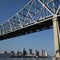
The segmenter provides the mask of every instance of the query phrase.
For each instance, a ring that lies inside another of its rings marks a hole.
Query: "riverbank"
[[[51,58],[53,56],[9,56],[12,58]]]

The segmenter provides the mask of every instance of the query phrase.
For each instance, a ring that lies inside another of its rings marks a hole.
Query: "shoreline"
[[[10,58],[51,58],[53,56],[10,56]]]

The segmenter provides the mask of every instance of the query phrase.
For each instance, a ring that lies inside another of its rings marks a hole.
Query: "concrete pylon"
[[[54,36],[54,44],[55,52],[55,56],[58,58],[60,58],[60,30],[59,25],[59,21],[56,16],[55,18],[54,16],[53,20],[53,24]]]

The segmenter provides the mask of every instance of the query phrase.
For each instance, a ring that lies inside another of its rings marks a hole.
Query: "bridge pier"
[[[54,42],[55,54],[56,58],[60,58],[60,30],[59,21],[57,17],[54,17],[53,20],[53,24],[54,36]]]

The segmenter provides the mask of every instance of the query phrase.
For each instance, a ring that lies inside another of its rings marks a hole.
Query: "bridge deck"
[[[52,18],[48,17],[48,18],[43,19],[45,20],[41,19],[43,20],[39,20],[35,23],[29,24],[29,25],[22,28],[23,29],[18,29],[15,31],[5,34],[1,36],[0,35],[0,40],[2,40],[14,37],[19,36],[25,35],[28,34],[35,32],[44,30],[52,28]]]
[[[0,40],[2,40],[15,37],[24,35],[36,32],[41,31],[48,29],[53,28],[53,21],[52,23],[53,17],[51,15],[50,17],[40,20],[39,19],[36,23],[32,23],[28,25],[23,27],[23,28],[15,30],[15,31],[5,34],[1,36],[0,35]],[[60,16],[56,17],[58,18],[59,22],[58,22],[60,25],[60,20],[59,21],[60,18]],[[59,28],[60,26],[59,24]]]

